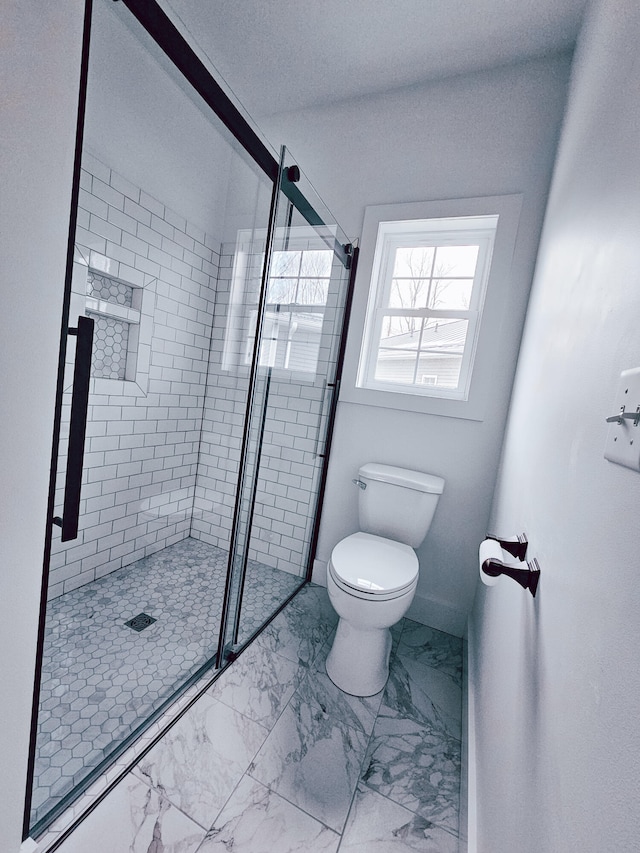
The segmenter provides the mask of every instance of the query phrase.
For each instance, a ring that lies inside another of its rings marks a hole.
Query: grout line
[[[331,639],[331,635],[317,647],[308,664],[298,663],[295,673],[292,677],[294,685],[294,689],[290,697],[282,707],[278,715],[270,726],[266,726],[230,705],[215,697],[211,691],[221,672],[217,672],[214,678],[209,678],[207,683],[193,698],[187,699],[187,695],[194,691],[202,682],[192,686],[178,701],[174,707],[182,706],[173,723],[158,735],[148,738],[151,742],[145,748],[142,755],[146,754],[165,733],[204,695],[229,707],[237,714],[264,729],[266,734],[244,773],[240,777],[211,825],[208,829],[188,814],[171,800],[163,790],[148,782],[146,778],[141,778],[135,767],[131,773],[138,780],[154,791],[174,808],[183,814],[194,824],[206,833],[197,849],[203,844],[207,833],[214,827],[216,822],[236,792],[240,784],[245,777],[267,789],[273,794],[330,831],[338,836],[338,845],[335,852],[338,853],[342,845],[345,830],[352,814],[359,786],[361,785],[372,793],[377,794],[392,803],[419,817],[419,813],[402,803],[398,803],[389,796],[369,787],[362,779],[365,765],[384,698],[384,693],[380,698],[380,702],[375,713],[374,721],[368,736],[360,730],[366,737],[366,744],[360,764],[358,776],[349,803],[345,818],[340,831],[334,829],[323,821],[283,795],[252,775],[255,759],[285,711],[299,692],[305,679],[310,678],[312,673],[316,676],[321,673],[315,666],[316,662]],[[126,772],[120,775],[114,771],[113,780],[106,793],[98,796],[90,812],[101,800],[124,776]],[[392,663],[397,654],[398,648],[407,625],[407,620],[404,620],[392,653]],[[453,838],[459,838],[459,834],[437,822],[429,820],[432,825],[445,832]],[[63,826],[57,841],[47,850],[54,850],[64,841],[67,835]],[[268,649],[264,649],[270,656],[274,655],[291,663],[291,659]],[[248,646],[247,646],[236,660],[240,660]],[[433,670],[438,671],[435,667],[426,667]],[[235,660],[228,668],[234,666]],[[350,730],[354,728],[347,726]]]
[[[129,769],[142,758],[163,735],[176,723],[197,700],[200,696],[207,692],[218,677],[225,670],[216,670],[211,677],[211,670],[185,690],[184,694],[174,701],[158,719],[105,771],[101,775],[49,828],[39,836],[39,842],[44,843],[47,850],[55,850],[64,840],[70,831],[68,827],[82,821],[126,774]],[[198,540],[192,540],[200,546]]]
[[[357,795],[360,784],[371,792],[384,798],[395,805],[399,806],[419,818],[423,817],[416,811],[369,786],[363,779],[363,770],[380,713],[387,685],[385,684],[380,704],[378,708],[361,765],[361,771],[351,799],[347,816],[340,837],[340,841],[336,853],[340,851],[344,835]],[[408,622],[412,621],[403,616],[403,625],[394,648],[392,647],[390,662],[390,669],[394,658],[402,658],[397,652]],[[434,826],[459,840],[459,834],[444,826],[427,818],[423,818]],[[426,668],[439,672],[438,668],[426,666]],[[458,804],[458,818],[460,814],[460,808]]]
[[[201,470],[201,460],[203,452],[203,439],[210,377],[217,303],[218,287],[220,276],[220,259],[222,255],[222,243],[220,243],[214,290],[213,302],[211,310],[211,321],[208,331],[207,365],[204,374],[204,392],[202,396],[202,405],[200,415],[200,423],[197,458],[195,465],[194,489],[189,532],[190,537],[194,532],[193,528],[198,487],[198,474]]]

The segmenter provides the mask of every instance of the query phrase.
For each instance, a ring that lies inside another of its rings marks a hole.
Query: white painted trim
[[[452,217],[433,219],[378,221],[378,225],[372,277],[370,284],[364,338],[361,348],[357,384],[359,388],[412,394],[447,399],[468,400],[469,388],[491,264],[494,240],[499,218],[497,214],[479,217]],[[390,309],[390,294],[396,250],[409,245],[413,247],[455,246],[467,243],[478,243],[478,255],[473,277],[470,305],[465,309],[442,309],[441,313],[425,305],[419,309],[423,318],[464,319],[468,322],[460,368],[457,388],[433,386],[402,385],[389,381],[378,380],[375,376],[380,350],[383,345],[381,335],[383,319]],[[365,224],[371,214],[371,209],[366,209]]]
[[[455,609],[445,602],[426,596],[416,595],[406,615],[407,618],[457,637],[462,637],[464,632],[467,617],[466,613]]]
[[[346,402],[481,421],[485,417],[486,391],[493,380],[500,346],[500,337],[511,280],[511,268],[522,203],[522,194],[371,206],[366,208],[346,352],[340,400]],[[399,391],[386,391],[357,387],[357,375],[361,350],[364,340],[369,291],[374,269],[374,256],[379,223],[383,221],[492,215],[499,215],[481,326],[479,330],[472,378],[467,401],[425,396]]]
[[[464,827],[462,823],[463,817],[461,812],[460,834],[461,838],[460,847],[460,853],[477,853],[477,809],[475,721],[476,717],[473,687],[474,680],[472,670],[473,666],[475,641],[471,619],[468,619],[464,645],[463,672],[463,719],[462,723],[463,753],[463,759],[461,769],[461,804],[463,793],[465,794],[466,818]],[[463,846],[462,833],[466,833],[466,845]]]
[[[326,561],[315,559],[313,564],[311,581],[316,584],[326,587],[327,586],[326,571],[327,566]]]

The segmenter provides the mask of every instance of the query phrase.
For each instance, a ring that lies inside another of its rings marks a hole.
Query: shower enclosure
[[[310,577],[337,393],[349,299],[357,255],[285,148],[277,158],[222,90],[164,12],[153,2],[96,0],[88,5],[52,470],[51,521],[47,544],[25,835],[36,837],[187,688],[206,673],[224,667]]]

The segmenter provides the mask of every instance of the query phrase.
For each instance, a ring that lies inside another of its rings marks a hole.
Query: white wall
[[[543,571],[536,600],[505,578],[492,588],[478,587],[470,634],[471,688],[474,700],[477,771],[477,850],[481,853],[595,853],[637,850],[640,836],[640,728],[637,721],[640,704],[640,589],[638,581],[640,473],[604,461],[605,417],[611,414],[620,370],[640,366],[640,172],[638,156],[640,149],[640,7],[635,0],[603,0],[595,3],[579,44],[568,110],[553,183],[519,365],[493,513],[494,526],[504,531],[525,530]]]
[[[0,347],[2,370],[0,401],[0,446],[2,450],[2,476],[0,480],[0,644],[1,654],[0,801],[0,850],[15,853],[20,846],[47,502],[53,418],[74,149],[83,11],[81,0],[46,4],[13,0],[3,3],[0,116],[1,158],[0,263],[3,323]]]
[[[196,95],[181,81],[178,73],[170,62],[163,60],[159,50],[123,4],[102,0],[95,0],[93,8],[85,136],[85,142],[99,159],[207,234],[219,236],[222,232],[229,173],[235,167],[226,129],[219,130],[216,120],[211,121]]]
[[[413,467],[444,476],[447,485],[427,540],[420,550],[421,578],[412,614],[432,625],[460,635],[473,600],[477,573],[476,548],[486,531],[506,411],[560,123],[565,101],[570,58],[563,56],[345,102],[336,105],[263,119],[263,125],[273,141],[285,140],[350,238],[360,235],[366,205],[517,193],[524,194],[502,345],[491,386],[486,388],[487,414],[483,422],[422,415],[341,402],[339,406],[317,557],[321,566],[339,539],[357,529],[356,494],[351,482],[362,462],[371,461]],[[355,286],[366,289],[369,283],[361,278]]]

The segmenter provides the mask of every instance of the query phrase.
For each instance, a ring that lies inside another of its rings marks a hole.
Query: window
[[[473,359],[488,277],[498,216],[487,216],[391,221],[379,222],[367,316],[365,340],[361,355],[357,383],[359,387],[467,400]]]
[[[506,315],[521,318],[521,295],[527,293],[530,273],[522,264],[514,271],[512,265],[522,199],[519,194],[370,206],[366,207],[340,396],[343,402],[481,421],[489,407],[497,400],[513,366],[515,333]]]
[[[319,243],[324,246],[313,227],[297,226],[277,233],[278,245],[287,245],[286,249],[272,251],[260,345],[259,363],[261,367],[296,373],[301,381],[313,382],[332,341],[337,301],[335,259],[332,249],[317,248]],[[252,362],[262,279],[266,233],[242,230],[238,232],[229,282],[230,295],[222,355],[222,367],[226,370],[248,369]],[[330,289],[332,273],[335,285]]]
[[[308,250],[274,251],[271,262],[259,365],[314,374],[317,366],[334,252],[330,250]],[[250,364],[253,346],[253,333],[248,341],[245,356],[245,363]],[[252,324],[255,328],[255,311]]]

